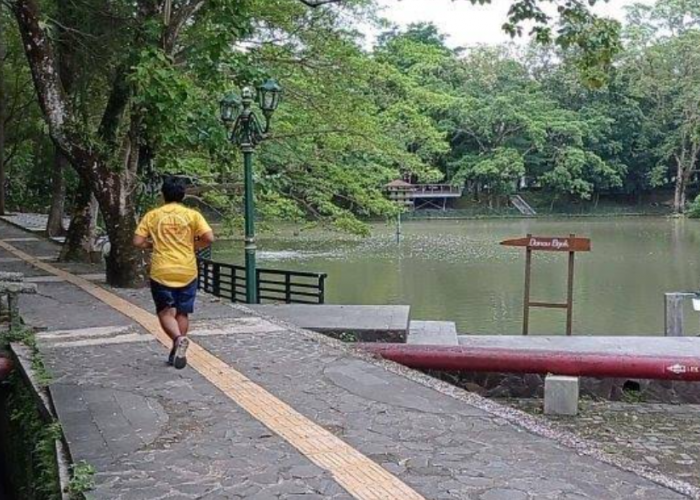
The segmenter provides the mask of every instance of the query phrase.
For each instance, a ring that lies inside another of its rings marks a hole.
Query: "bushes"
[[[686,212],[688,217],[691,218],[700,218],[700,196],[699,194],[689,206]]]

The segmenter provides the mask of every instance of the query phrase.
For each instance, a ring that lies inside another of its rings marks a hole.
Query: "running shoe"
[[[176,369],[183,369],[187,364],[186,352],[189,346],[189,340],[186,336],[181,336],[176,339],[174,348],[173,365]]]

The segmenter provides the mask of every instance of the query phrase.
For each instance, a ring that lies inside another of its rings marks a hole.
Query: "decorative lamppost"
[[[233,93],[221,100],[221,119],[231,130],[230,141],[240,147],[244,157],[245,253],[246,301],[252,304],[258,303],[256,261],[254,190],[253,171],[253,154],[257,145],[267,137],[272,115],[279,105],[282,89],[275,80],[270,79],[257,88],[257,102],[264,117],[264,128],[252,108],[254,99],[253,90],[249,87],[243,87],[241,97]]]

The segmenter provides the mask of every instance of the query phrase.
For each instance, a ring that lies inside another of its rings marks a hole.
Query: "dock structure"
[[[537,215],[537,213],[534,208],[533,208],[519,195],[514,195],[509,198],[511,203],[522,215],[532,217]]]
[[[22,234],[0,222],[0,258],[20,258],[8,265],[24,275],[57,277],[38,284],[39,292],[20,303],[23,320],[42,329],[36,337],[38,350],[53,378],[47,386],[73,460],[90,462],[98,472],[90,498],[120,500],[151,498],[203,499],[356,499],[367,500],[583,498],[676,500],[700,494],[689,484],[636,468],[546,424],[544,420],[509,409],[422,374],[366,356],[352,346],[206,295],[200,297],[192,328],[188,368],[178,371],[166,366],[168,344],[157,323],[147,290],[115,290],[79,276],[99,271],[36,259],[58,248],[43,240],[8,242]],[[440,325],[416,324],[416,330],[450,333]]]
[[[462,197],[463,191],[463,187],[450,184],[412,184],[402,180],[395,180],[385,186],[388,198],[406,207],[411,210],[418,210],[424,208],[428,208],[446,210],[448,200]]]

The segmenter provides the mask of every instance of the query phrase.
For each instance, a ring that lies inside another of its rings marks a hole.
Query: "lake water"
[[[329,273],[327,302],[345,304],[411,304],[413,319],[456,321],[459,332],[483,334],[516,334],[521,331],[524,272],[524,250],[499,246],[500,240],[532,234],[542,236],[565,236],[572,233],[592,239],[592,252],[576,254],[574,334],[607,335],[657,335],[663,332],[664,313],[663,294],[669,291],[687,291],[700,289],[700,221],[664,218],[623,218],[426,221],[403,223],[403,238],[397,245],[394,227],[381,224],[373,226],[373,236],[359,240],[345,235],[314,232],[293,235],[287,230],[260,239],[259,267],[320,271]],[[536,252],[534,257],[532,300],[558,302],[565,299],[567,253]],[[563,334],[565,330],[565,311],[532,309],[530,332],[544,334]],[[224,260],[241,262],[240,242],[219,243],[217,254]],[[686,328],[693,333],[700,333],[700,319],[687,304]]]

